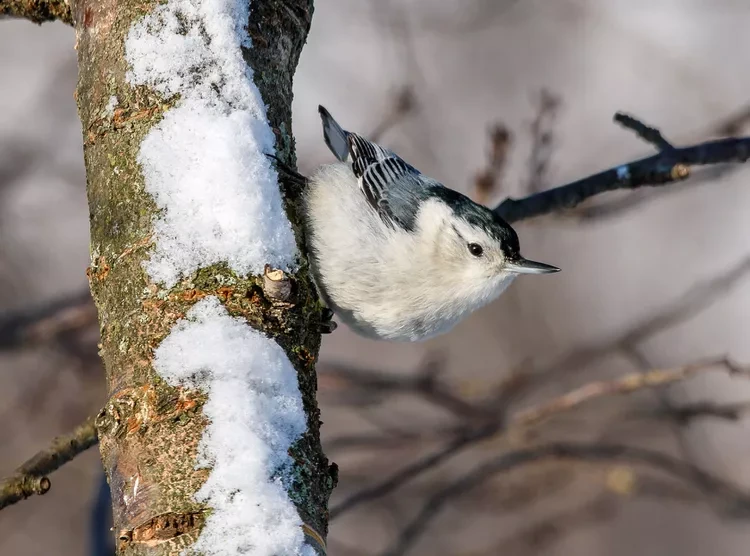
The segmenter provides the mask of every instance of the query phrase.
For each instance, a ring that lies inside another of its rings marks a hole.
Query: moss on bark
[[[72,15],[70,5],[70,1],[62,0],[0,0],[0,15],[4,15],[26,19],[38,24],[45,22],[58,20],[69,25],[73,23]]]
[[[207,424],[201,409],[205,399],[201,393],[171,388],[158,377],[152,366],[153,351],[195,302],[208,295],[218,296],[232,315],[244,317],[251,325],[277,340],[297,370],[308,423],[308,433],[292,448],[295,480],[290,494],[307,526],[324,538],[327,531],[327,501],[336,479],[320,447],[315,366],[319,347],[320,306],[305,266],[291,278],[292,298],[281,302],[265,294],[262,277],[239,277],[223,264],[203,268],[168,290],[150,282],[141,265],[152,247],[151,228],[157,208],[145,190],[137,158],[142,139],[173,103],[142,87],[134,88],[125,82],[124,40],[132,23],[156,5],[149,0],[83,0],[74,9],[79,58],[78,106],[83,128],[91,234],[91,266],[87,274],[99,314],[102,356],[106,368],[109,398],[97,419],[102,457],[110,482],[119,555],[167,555],[190,546],[199,534],[208,509],[191,498],[206,479],[207,471],[194,469],[198,443]],[[293,163],[294,143],[291,133],[292,77],[310,25],[313,0],[271,0],[253,3],[248,26],[255,46],[244,54],[268,107],[269,120],[276,135],[279,156]],[[298,189],[284,186],[287,211],[302,248]],[[119,100],[116,111],[108,112],[104,109],[113,94]]]

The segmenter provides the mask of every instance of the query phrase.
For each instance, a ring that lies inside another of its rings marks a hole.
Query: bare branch
[[[740,133],[744,127],[750,123],[750,105],[748,105],[743,107],[714,125],[712,132],[714,135],[726,137],[730,136],[734,136]]]
[[[750,158],[750,137],[722,139],[687,147],[666,149],[653,156],[618,166],[560,187],[554,188],[519,199],[508,198],[494,209],[496,213],[509,222],[514,222],[574,207],[593,196],[610,191],[632,189],[647,186],[658,186],[686,179],[690,174],[691,167],[696,166],[735,162],[743,163]],[[614,117],[644,137],[662,146],[669,145],[657,130],[650,128],[630,117],[619,115]]]
[[[656,313],[636,323],[617,337],[576,349],[547,367],[535,372],[533,376],[525,375],[514,378],[506,396],[503,392],[495,401],[494,406],[502,411],[494,419],[477,427],[459,432],[455,437],[433,452],[403,467],[379,483],[355,493],[330,510],[331,519],[361,504],[385,496],[426,471],[439,465],[477,443],[501,431],[506,421],[505,412],[509,399],[548,376],[554,371],[562,372],[584,367],[607,354],[633,348],[649,337],[687,320],[723,296],[750,273],[750,257],[746,257],[723,274],[698,283],[675,301]]]
[[[93,416],[79,426],[70,434],[55,438],[47,449],[39,452],[20,466],[13,475],[0,484],[0,509],[6,507],[35,494],[40,495],[46,493],[51,485],[47,475],[73,459],[81,453],[97,443],[97,435]]]
[[[741,167],[735,164],[718,164],[713,166],[696,169],[692,172],[690,181],[684,185],[679,190],[674,188],[642,189],[615,200],[580,206],[573,210],[560,216],[574,219],[580,222],[590,222],[620,216],[639,207],[644,203],[681,191],[688,187],[691,188],[715,182],[729,176]],[[750,106],[745,106],[710,126],[703,132],[693,136],[696,138],[688,141],[704,140],[709,137],[720,138],[735,136],[741,133],[750,120]]]
[[[643,123],[639,120],[629,115],[619,112],[614,115],[614,121],[635,132],[643,140],[654,145],[660,151],[664,151],[674,149],[673,145],[666,140],[658,129],[650,127]]]
[[[7,349],[12,349],[24,344],[33,344],[48,341],[67,332],[90,326],[96,326],[96,310],[88,288],[84,290],[61,298],[42,306],[17,312],[0,313],[0,350]]]
[[[40,24],[45,22],[58,20],[69,25],[74,25],[70,4],[69,1],[61,0],[0,0],[0,19],[4,16],[27,19],[34,23]]]
[[[617,352],[627,352],[655,335],[687,321],[725,296],[736,286],[750,275],[750,257],[745,257],[730,268],[718,275],[699,282],[692,286],[688,290],[666,306],[653,314],[639,320],[616,337],[607,339],[577,348],[536,373],[541,376],[556,372],[569,372],[578,368],[583,368],[607,355]]]
[[[514,416],[510,426],[514,427],[535,425],[551,416],[573,409],[582,404],[597,398],[606,396],[628,394],[648,388],[653,388],[681,381],[697,374],[711,370],[717,367],[722,367],[728,370],[731,375],[750,375],[750,369],[743,368],[725,358],[711,361],[691,364],[676,368],[633,373],[611,381],[602,381],[592,382],[545,403],[524,410]]]
[[[496,433],[501,427],[500,422],[492,422],[481,427],[457,437],[434,452],[416,461],[405,466],[380,483],[361,490],[330,509],[329,515],[331,520],[363,503],[383,497],[399,488],[422,473],[439,465],[453,456],[463,451],[467,447]]]
[[[573,509],[568,508],[529,524],[525,524],[512,533],[509,537],[504,538],[493,547],[493,553],[518,555],[523,554],[537,554],[559,542],[566,536],[579,531],[585,527],[590,527],[603,524],[616,517],[619,507],[618,500],[611,493],[604,493]]]
[[[676,421],[679,425],[684,426],[696,419],[703,418],[713,418],[728,421],[739,421],[746,413],[750,412],[750,401],[746,401],[734,403],[720,404],[705,401],[665,408],[648,412],[645,416],[650,419],[670,419]]]
[[[343,380],[360,388],[370,396],[374,396],[384,393],[391,395],[395,392],[401,392],[416,395],[460,417],[469,418],[488,417],[489,413],[481,408],[463,399],[455,393],[438,378],[442,370],[443,361],[436,359],[428,359],[416,373],[407,375],[395,375],[367,369],[353,369],[347,366],[328,363],[318,369],[319,377],[332,377]]]
[[[368,136],[373,141],[377,141],[405,117],[415,110],[417,103],[417,98],[410,86],[404,86],[394,94],[391,104],[386,114]]]
[[[429,523],[449,501],[468,492],[497,474],[511,471],[526,465],[551,459],[601,463],[622,462],[647,466],[660,471],[712,494],[717,502],[721,502],[728,511],[745,513],[750,511],[750,497],[737,487],[710,474],[697,467],[665,454],[646,449],[617,444],[557,442],[509,452],[490,460],[434,494],[425,502],[417,516],[405,527],[392,547],[384,552],[382,556],[402,556],[414,545]]]
[[[528,193],[537,193],[543,189],[547,172],[552,155],[552,151],[554,144],[554,125],[561,102],[560,97],[544,89],[540,93],[536,115],[530,126],[531,138],[531,151],[528,164],[529,174],[527,189]]]
[[[476,175],[474,179],[474,186],[477,203],[485,203],[490,194],[494,191],[502,188],[501,178],[507,163],[508,155],[512,141],[512,137],[508,128],[503,123],[495,123],[489,130],[490,147],[487,166]]]
[[[555,414],[571,410],[590,400],[610,395],[630,393],[635,391],[678,381],[698,373],[719,367],[729,370],[730,374],[738,374],[747,375],[750,371],[733,363],[727,359],[718,359],[707,362],[691,364],[672,369],[656,370],[645,373],[636,373],[608,382],[597,382],[575,390],[544,404],[523,410],[507,421],[502,412],[494,419],[477,426],[469,428],[435,451],[405,466],[381,482],[357,492],[330,510],[330,518],[334,519],[342,513],[362,504],[385,496],[421,474],[439,465],[481,441],[508,430],[532,426]]]

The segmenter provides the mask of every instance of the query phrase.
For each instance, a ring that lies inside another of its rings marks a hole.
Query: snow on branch
[[[174,104],[144,138],[138,156],[147,190],[160,210],[153,224],[154,249],[144,268],[153,281],[169,288],[201,268],[224,262],[238,275],[261,274],[266,266],[293,272],[298,256],[294,234],[285,213],[275,170],[266,154],[275,154],[275,137],[267,118],[266,107],[242,51],[253,47],[246,29],[250,6],[240,0],[169,0],[132,26],[125,42],[129,84],[147,86]],[[196,303],[155,350],[154,370],[171,385],[200,390],[209,396],[202,410],[209,422],[201,440],[197,466],[212,469],[207,479],[194,498],[212,510],[192,550],[202,554],[272,556],[279,554],[314,556],[317,551],[305,542],[311,528],[303,523],[288,493],[292,486],[293,462],[288,450],[306,430],[307,423],[295,369],[280,346],[247,324],[245,320],[230,316],[217,297],[207,297]]]
[[[265,153],[273,154],[275,138],[267,119],[265,105],[252,79],[252,71],[244,61],[242,49],[252,47],[245,26],[249,15],[247,2],[232,0],[171,0],[132,26],[126,41],[126,56],[131,68],[126,78],[133,85],[145,85],[169,98],[178,98],[177,103],[149,133],[143,141],[138,159],[143,171],[146,189],[154,198],[161,212],[154,225],[155,250],[145,268],[152,279],[169,287],[199,268],[224,261],[239,274],[260,274],[267,263],[277,268],[293,270],[297,255],[295,240],[284,211],[276,173]]]
[[[179,322],[155,352],[154,368],[170,385],[201,389],[209,394],[203,412],[210,422],[201,441],[198,465],[212,468],[209,478],[195,496],[198,501],[207,503],[213,510],[193,548],[202,554],[211,555],[247,554],[269,556],[279,555],[315,555],[313,548],[304,546],[303,524],[287,492],[292,461],[288,451],[293,442],[306,431],[306,421],[295,370],[280,346],[246,324],[243,319],[231,317],[216,297],[207,297],[192,307],[186,319]]]

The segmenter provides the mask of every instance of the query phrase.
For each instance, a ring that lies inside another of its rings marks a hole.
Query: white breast
[[[499,295],[513,278],[485,285],[480,284],[470,292],[447,279],[426,250],[431,247],[420,242],[415,234],[386,226],[361,193],[356,179],[346,163],[322,166],[311,179],[305,199],[309,247],[311,251],[314,277],[323,300],[345,323],[362,335],[373,338],[407,341],[421,340],[447,331],[469,313]],[[436,218],[440,216],[420,212],[420,217]]]

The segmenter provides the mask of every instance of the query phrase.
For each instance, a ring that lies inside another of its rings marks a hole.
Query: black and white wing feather
[[[368,202],[379,214],[386,224],[392,226],[397,225],[407,230],[413,230],[419,199],[423,197],[427,185],[439,183],[426,177],[391,151],[384,148],[356,134],[343,130],[324,107],[319,106],[319,111],[322,119],[325,141],[333,153],[343,163],[351,156],[351,167],[358,180],[360,188]]]

